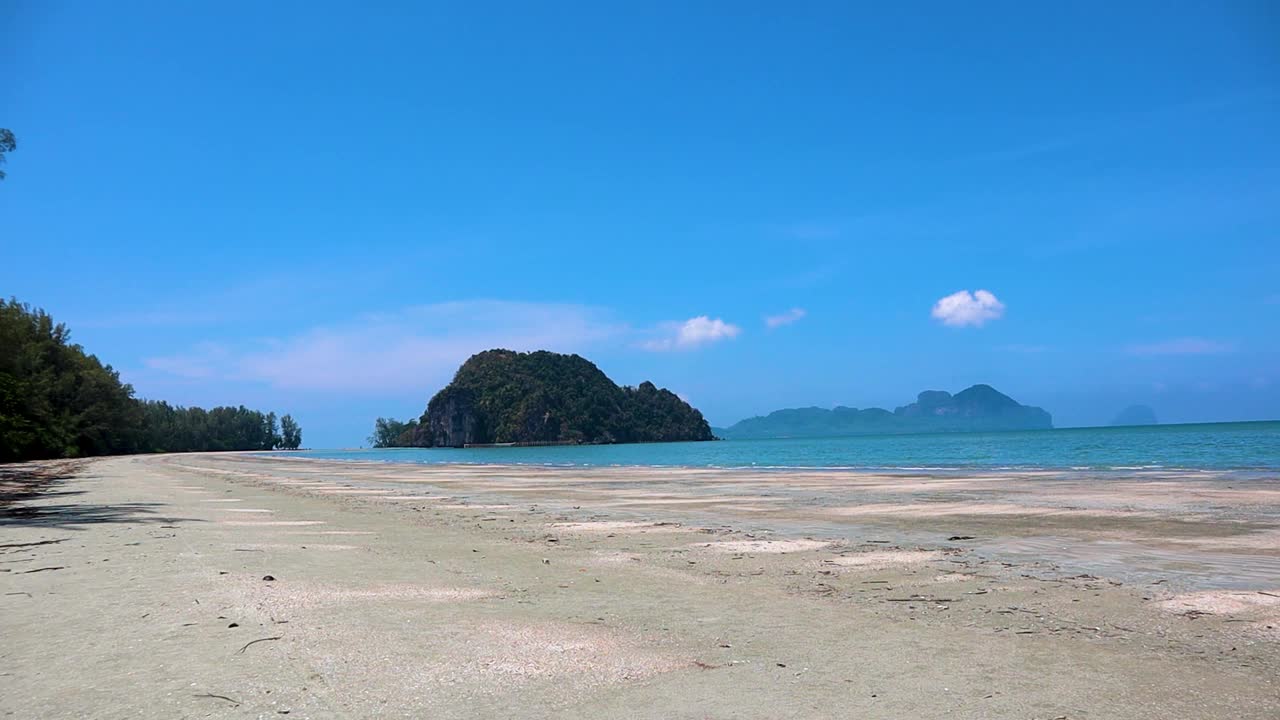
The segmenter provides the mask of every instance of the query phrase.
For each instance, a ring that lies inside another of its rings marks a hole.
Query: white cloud
[[[793,308],[785,312],[776,315],[766,316],[764,319],[765,325],[771,329],[795,323],[806,316],[807,312],[801,308]]]
[[[980,327],[990,320],[998,319],[1004,314],[1005,306],[991,292],[982,289],[972,292],[962,290],[942,298],[934,304],[931,316],[949,326],[958,327],[972,326]]]
[[[717,318],[713,319],[705,315],[687,319],[682,323],[666,323],[659,328],[667,337],[660,337],[642,343],[641,348],[653,351],[662,351],[688,349],[736,337],[741,332],[741,328]]]
[[[264,340],[248,346],[232,348],[202,344],[190,352],[146,359],[146,367],[173,376],[262,382],[276,388],[336,391],[377,391],[422,392],[446,383],[458,365],[473,353],[499,347],[522,351],[544,349],[574,353],[628,330],[612,322],[603,310],[578,305],[480,300],[423,305],[392,313],[369,315],[347,324],[317,328],[290,337]]]
[[[707,316],[700,316],[687,320],[680,328],[677,340],[680,344],[689,345],[695,345],[734,337],[740,333],[740,328],[731,324],[725,323],[721,318],[711,319]]]
[[[1124,349],[1127,353],[1135,355],[1192,355],[1219,354],[1233,352],[1236,348],[1235,344],[1195,337],[1187,337],[1152,343],[1131,344]]]

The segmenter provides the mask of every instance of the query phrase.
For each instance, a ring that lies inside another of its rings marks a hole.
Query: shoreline
[[[926,476],[996,472],[1014,474],[1052,474],[1057,475],[1097,473],[1130,475],[1148,473],[1256,474],[1270,476],[1280,475],[1280,467],[1264,466],[1233,466],[1213,467],[1149,465],[1083,466],[1016,465],[893,466],[855,465],[761,465],[623,464],[592,464],[588,463],[457,461],[409,462],[374,459],[317,457],[291,453],[359,453],[364,452],[509,449],[504,445],[478,448],[363,448],[351,450],[321,450],[287,451],[272,450],[230,451],[223,453],[175,453],[171,455],[249,455],[269,459],[296,460],[317,462],[469,468],[546,469],[615,469],[689,470],[763,472],[845,472],[899,474],[918,474]],[[540,447],[611,447],[615,446],[561,445],[537,446],[511,446],[519,450]]]
[[[1110,568],[1118,574],[1182,584],[1195,590],[1253,586],[1266,590],[1280,586],[1280,477],[1268,475],[1251,476],[1229,471],[1140,470],[1104,473],[1048,470],[911,472],[807,468],[786,469],[631,466],[547,466],[543,465],[374,463],[359,465],[342,460],[293,457],[271,459],[312,463],[319,473],[346,468],[349,480],[367,489],[392,488],[408,483],[439,483],[432,492],[450,492],[481,504],[514,503],[533,496],[546,507],[566,511],[575,504],[594,503],[601,510],[720,525],[725,520],[756,532],[781,532],[828,538],[891,532],[901,542],[937,542],[956,534],[983,537],[983,546],[974,549],[1008,561],[1044,558],[1081,573]],[[1247,583],[1231,577],[1249,571]],[[630,487],[620,492],[609,489],[614,484]]]
[[[1244,490],[1201,477],[1113,483],[1083,499],[1079,482],[984,474],[916,479],[872,473],[705,471],[353,464],[294,457],[178,454],[97,459],[25,504],[28,514],[0,516],[0,602],[4,647],[0,690],[15,713],[44,717],[117,716],[305,717],[400,716],[645,717],[983,717],[1270,718],[1280,710],[1280,576],[1267,563],[1276,559],[1280,481],[1261,481]],[[1202,572],[1187,562],[1236,559],[1257,572],[1245,590],[1178,587],[1178,577],[1131,581],[1123,564],[1085,573],[1051,558],[1062,539],[1097,547],[1173,553],[1168,571]]]

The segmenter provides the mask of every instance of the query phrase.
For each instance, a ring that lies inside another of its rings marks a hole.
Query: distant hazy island
[[[925,391],[920,393],[916,402],[890,411],[880,408],[860,409],[840,406],[830,409],[815,407],[778,410],[766,416],[745,419],[727,428],[714,430],[718,436],[727,439],[753,439],[934,432],[994,431],[1053,428],[1051,415],[1041,408],[1022,405],[988,385],[979,383],[954,395],[944,391]]]
[[[715,438],[702,414],[673,393],[645,381],[636,387],[618,386],[591,362],[579,356],[542,351],[528,353],[491,349],[472,356],[458,370],[451,383],[432,397],[421,419],[404,423],[380,417],[370,440],[375,447],[463,447],[467,445],[658,442],[711,440]]]
[[[1139,404],[1127,407],[1123,410],[1112,420],[1111,425],[1117,426],[1154,425],[1158,424],[1157,416],[1152,408],[1148,406]]]

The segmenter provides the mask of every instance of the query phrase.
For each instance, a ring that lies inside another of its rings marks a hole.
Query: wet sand
[[[0,697],[12,717],[702,717],[1274,718],[1280,712],[1280,478],[1194,473],[985,473],[973,476],[844,472],[387,465],[230,455],[188,455],[100,459],[0,512]]]

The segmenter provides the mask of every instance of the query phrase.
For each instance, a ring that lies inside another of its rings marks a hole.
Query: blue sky
[[[904,405],[922,388],[957,390],[980,381],[1053,412],[1058,425],[1103,424],[1128,402],[1149,402],[1164,421],[1280,418],[1280,14],[1272,3],[901,4],[647,3],[626,9],[599,3],[438,4],[9,2],[0,2],[0,123],[19,137],[0,187],[0,292],[46,308],[146,396],[188,404],[241,404],[295,413],[312,447],[360,444],[378,415],[416,416],[466,355],[493,346],[582,352],[623,384],[649,379],[683,394],[717,425],[789,405]]]

